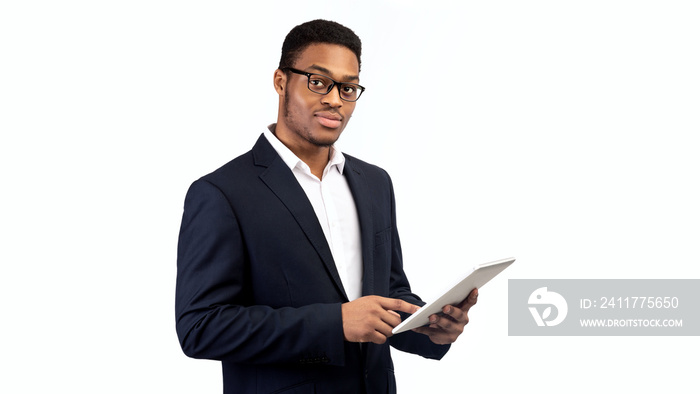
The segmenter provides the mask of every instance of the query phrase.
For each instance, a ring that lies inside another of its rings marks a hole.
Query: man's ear
[[[275,89],[279,95],[283,95],[284,94],[284,90],[286,87],[287,78],[287,74],[283,71],[279,69],[277,69],[274,73],[273,82]]]

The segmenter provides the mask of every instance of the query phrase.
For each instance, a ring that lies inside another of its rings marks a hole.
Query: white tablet
[[[498,274],[514,262],[515,258],[508,258],[479,265],[474,268],[472,272],[437,299],[425,305],[393,329],[392,333],[396,334],[429,324],[429,316],[433,314],[440,313],[445,305],[456,305],[465,299],[474,288],[480,288]]]

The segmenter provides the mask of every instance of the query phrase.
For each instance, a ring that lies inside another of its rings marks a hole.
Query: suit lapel
[[[354,199],[359,219],[360,225],[362,252],[363,266],[363,284],[362,295],[369,295],[374,294],[374,278],[373,259],[374,237],[375,231],[373,225],[373,204],[371,199],[369,186],[366,178],[362,172],[349,156],[345,154],[346,160],[344,174],[347,180]]]
[[[322,260],[326,270],[334,282],[337,288],[346,300],[348,300],[329,247],[314,210],[305,193],[289,168],[262,134],[253,149],[253,155],[256,166],[266,167],[259,177],[282,202],[293,216]]]

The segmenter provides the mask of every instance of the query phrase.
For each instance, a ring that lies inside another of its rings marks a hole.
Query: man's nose
[[[337,108],[343,106],[343,101],[340,97],[340,85],[337,84],[332,87],[331,91],[326,94],[322,96],[322,103],[327,104],[333,108]]]

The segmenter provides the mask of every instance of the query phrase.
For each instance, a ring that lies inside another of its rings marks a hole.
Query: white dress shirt
[[[270,125],[264,135],[290,169],[305,192],[315,212],[329,246],[345,291],[350,301],[362,297],[362,279],[363,271],[360,228],[356,206],[346,179],[343,175],[345,157],[335,146],[331,147],[330,160],[323,172],[321,179],[312,174],[309,166],[300,159],[273,134],[275,125]]]

